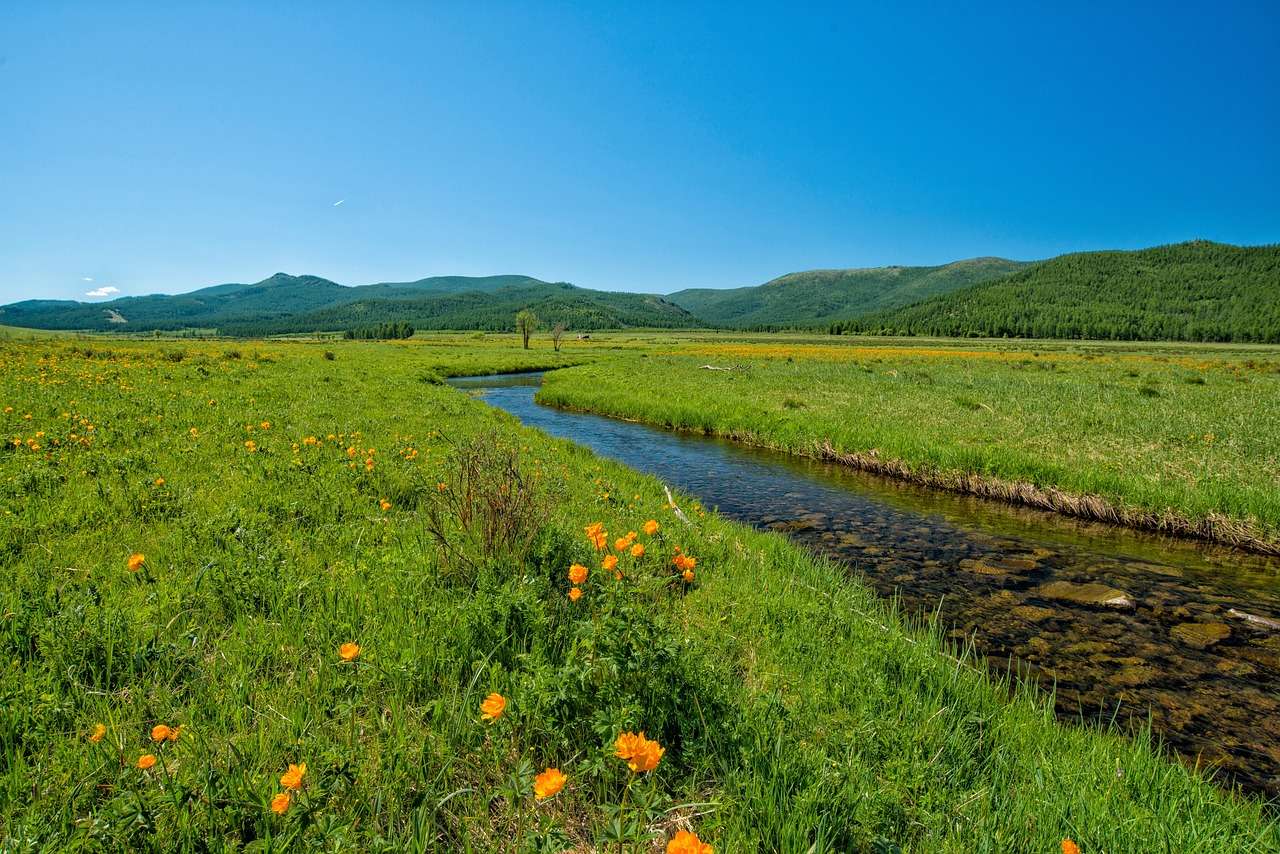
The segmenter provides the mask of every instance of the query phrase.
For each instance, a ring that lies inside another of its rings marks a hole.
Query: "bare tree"
[[[566,324],[562,321],[554,324],[551,331],[551,336],[555,352],[560,352],[561,342],[562,338],[566,330]]]
[[[529,349],[529,343],[531,335],[537,329],[538,323],[538,319],[535,313],[531,310],[526,308],[519,311],[516,316],[516,323],[517,331],[521,334],[523,342],[524,349]]]

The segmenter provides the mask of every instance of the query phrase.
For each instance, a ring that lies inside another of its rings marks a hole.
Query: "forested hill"
[[[1008,274],[1023,268],[1025,264],[1000,258],[976,258],[933,267],[890,266],[877,268],[812,270],[788,274],[757,286],[729,289],[690,289],[671,294],[668,299],[713,325],[740,328],[812,327],[816,324],[860,315],[868,312],[902,306],[936,294],[945,293]]]
[[[1280,246],[1241,247],[1202,240],[1141,250],[1088,252],[1059,256],[1003,278],[925,300],[906,307],[864,315],[831,325],[832,331],[908,335],[1260,342],[1280,343]]]
[[[418,329],[510,329],[518,310],[531,307],[547,323],[564,322],[574,329],[598,329],[632,327],[689,327],[703,324],[675,304],[656,296],[588,290],[565,283],[549,283],[528,276],[446,277],[349,287],[315,276],[295,276],[279,273],[257,283],[218,285],[183,294],[128,297],[97,303],[45,300],[31,300],[0,307],[0,324],[43,329],[142,331],[198,328],[239,335],[356,329],[386,323],[406,322]]]

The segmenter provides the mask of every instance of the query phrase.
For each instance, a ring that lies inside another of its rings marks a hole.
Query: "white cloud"
[[[106,297],[120,292],[118,288],[108,285],[86,292],[84,296],[96,298]]]
[[[90,282],[94,281],[92,277],[82,277],[82,281],[89,282]]]
[[[342,205],[345,201],[345,199],[341,199],[337,201],[331,205],[335,207]]]

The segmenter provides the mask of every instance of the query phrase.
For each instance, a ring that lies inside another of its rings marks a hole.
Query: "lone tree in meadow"
[[[516,326],[518,331],[522,337],[524,349],[529,349],[529,343],[531,335],[537,329],[538,323],[538,319],[535,313],[531,310],[526,308],[519,311],[516,316]]]
[[[559,353],[561,345],[561,341],[566,330],[566,324],[562,321],[554,324],[551,330],[551,337],[553,344],[554,351]]]

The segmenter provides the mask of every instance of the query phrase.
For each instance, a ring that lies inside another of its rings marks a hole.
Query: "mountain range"
[[[278,273],[255,284],[220,284],[183,294],[130,297],[92,303],[63,300],[28,300],[0,307],[0,324],[38,329],[139,331],[197,329],[242,336],[355,329],[404,321],[419,329],[511,330],[516,311],[529,307],[546,323],[563,322],[571,330],[638,328],[809,329],[836,333],[1196,340],[1280,342],[1280,246],[1238,247],[1203,240],[1141,250],[1075,253],[1033,263],[984,256],[939,266],[814,270],[788,274],[756,286],[727,289],[684,289],[666,296],[596,290],[519,275],[437,277],[348,287],[318,276]]]

